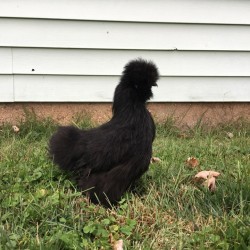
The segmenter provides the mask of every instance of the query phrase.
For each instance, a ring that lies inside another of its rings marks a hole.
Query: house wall
[[[235,1],[227,0],[142,0],[109,0],[105,1],[89,0],[42,0],[0,0],[0,102],[92,102],[110,102],[123,67],[129,60],[139,57],[152,60],[157,64],[161,75],[158,89],[155,89],[153,102],[190,102],[194,103],[205,102],[250,102],[250,1],[240,0]]]

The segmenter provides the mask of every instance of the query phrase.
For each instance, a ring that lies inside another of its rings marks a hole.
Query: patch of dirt
[[[149,103],[148,108],[157,122],[162,122],[169,117],[174,118],[180,126],[186,125],[190,127],[194,126],[201,118],[204,123],[213,125],[235,121],[240,118],[245,118],[246,120],[250,120],[250,103]],[[19,121],[25,119],[25,109],[30,109],[34,111],[39,118],[43,118],[50,117],[55,120],[64,125],[71,123],[72,119],[78,114],[88,113],[92,118],[93,122],[100,124],[109,120],[112,115],[112,103],[20,103],[5,103],[0,105],[0,123],[10,123],[14,125]]]

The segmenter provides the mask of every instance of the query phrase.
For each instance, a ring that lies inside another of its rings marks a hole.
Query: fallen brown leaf
[[[234,137],[233,133],[229,132],[226,132],[228,138],[231,139]]]
[[[119,240],[115,242],[114,241],[113,250],[123,250],[123,240],[121,239]]]
[[[189,137],[188,135],[184,133],[182,133],[178,134],[178,137],[181,138],[185,139]]]
[[[208,179],[209,175],[211,177],[217,177],[221,174],[219,172],[213,171],[203,171],[199,172],[199,173],[195,175],[195,178],[202,179],[206,179],[204,180]]]
[[[17,133],[21,130],[16,126],[12,126],[13,131],[16,133]]]
[[[211,191],[214,192],[216,189],[216,176],[217,178],[220,174],[219,172],[213,171],[203,171],[199,172],[199,173],[195,175],[196,180],[201,181],[199,180],[203,180],[203,183],[201,183]]]
[[[152,157],[150,163],[152,164],[153,163],[157,163],[161,162],[161,159],[157,157]]]
[[[198,166],[199,164],[199,162],[197,158],[193,157],[188,157],[188,160],[187,158],[186,163],[189,167],[194,168]]]
[[[211,176],[213,177],[209,177],[203,184],[204,186],[208,187],[209,190],[213,192],[216,190],[216,186],[215,181],[216,181],[215,177]]]

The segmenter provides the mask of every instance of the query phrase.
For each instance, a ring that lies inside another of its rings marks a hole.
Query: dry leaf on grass
[[[161,159],[157,157],[152,157],[150,163],[152,164],[153,163],[157,163],[161,162]]]
[[[226,132],[228,138],[231,139],[234,137],[233,133],[229,132]]]
[[[198,166],[199,164],[199,162],[197,158],[193,157],[188,157],[188,160],[187,158],[186,163],[189,167],[194,168]]]
[[[189,137],[186,133],[181,133],[177,135],[179,136],[177,137],[184,139],[185,139]]]
[[[209,190],[213,192],[216,190],[216,186],[215,181],[216,181],[215,177],[211,177],[207,179],[203,184],[206,188],[207,186]]]
[[[123,240],[121,239],[119,240],[115,242],[114,242],[113,246],[113,250],[123,250]]]
[[[216,189],[216,176],[217,178],[220,174],[219,172],[213,171],[203,171],[199,172],[199,173],[195,175],[196,180],[200,181],[201,180],[203,181],[203,185],[207,187],[210,191],[214,192]]]
[[[211,177],[217,177],[221,174],[219,172],[213,171],[202,171],[195,175],[195,178],[200,178],[198,179],[202,178],[200,179],[206,179],[204,180],[208,179],[209,175]]]
[[[21,130],[16,126],[12,126],[13,131],[16,133],[17,133]]]

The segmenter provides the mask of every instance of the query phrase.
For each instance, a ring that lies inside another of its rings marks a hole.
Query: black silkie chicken
[[[90,199],[94,203],[100,203],[106,206],[116,204],[127,189],[148,170],[152,154],[152,145],[155,135],[155,124],[149,112],[146,108],[146,102],[153,96],[151,88],[158,85],[156,83],[159,77],[158,68],[150,61],[146,61],[142,59],[136,59],[128,63],[125,67],[119,83],[115,90],[112,109],[113,115],[110,121],[104,124],[99,127],[87,130],[81,130],[72,126],[65,126],[59,127],[58,131],[51,137],[49,144],[49,152],[54,162],[61,169],[69,173],[76,182],[79,189],[86,192]]]

